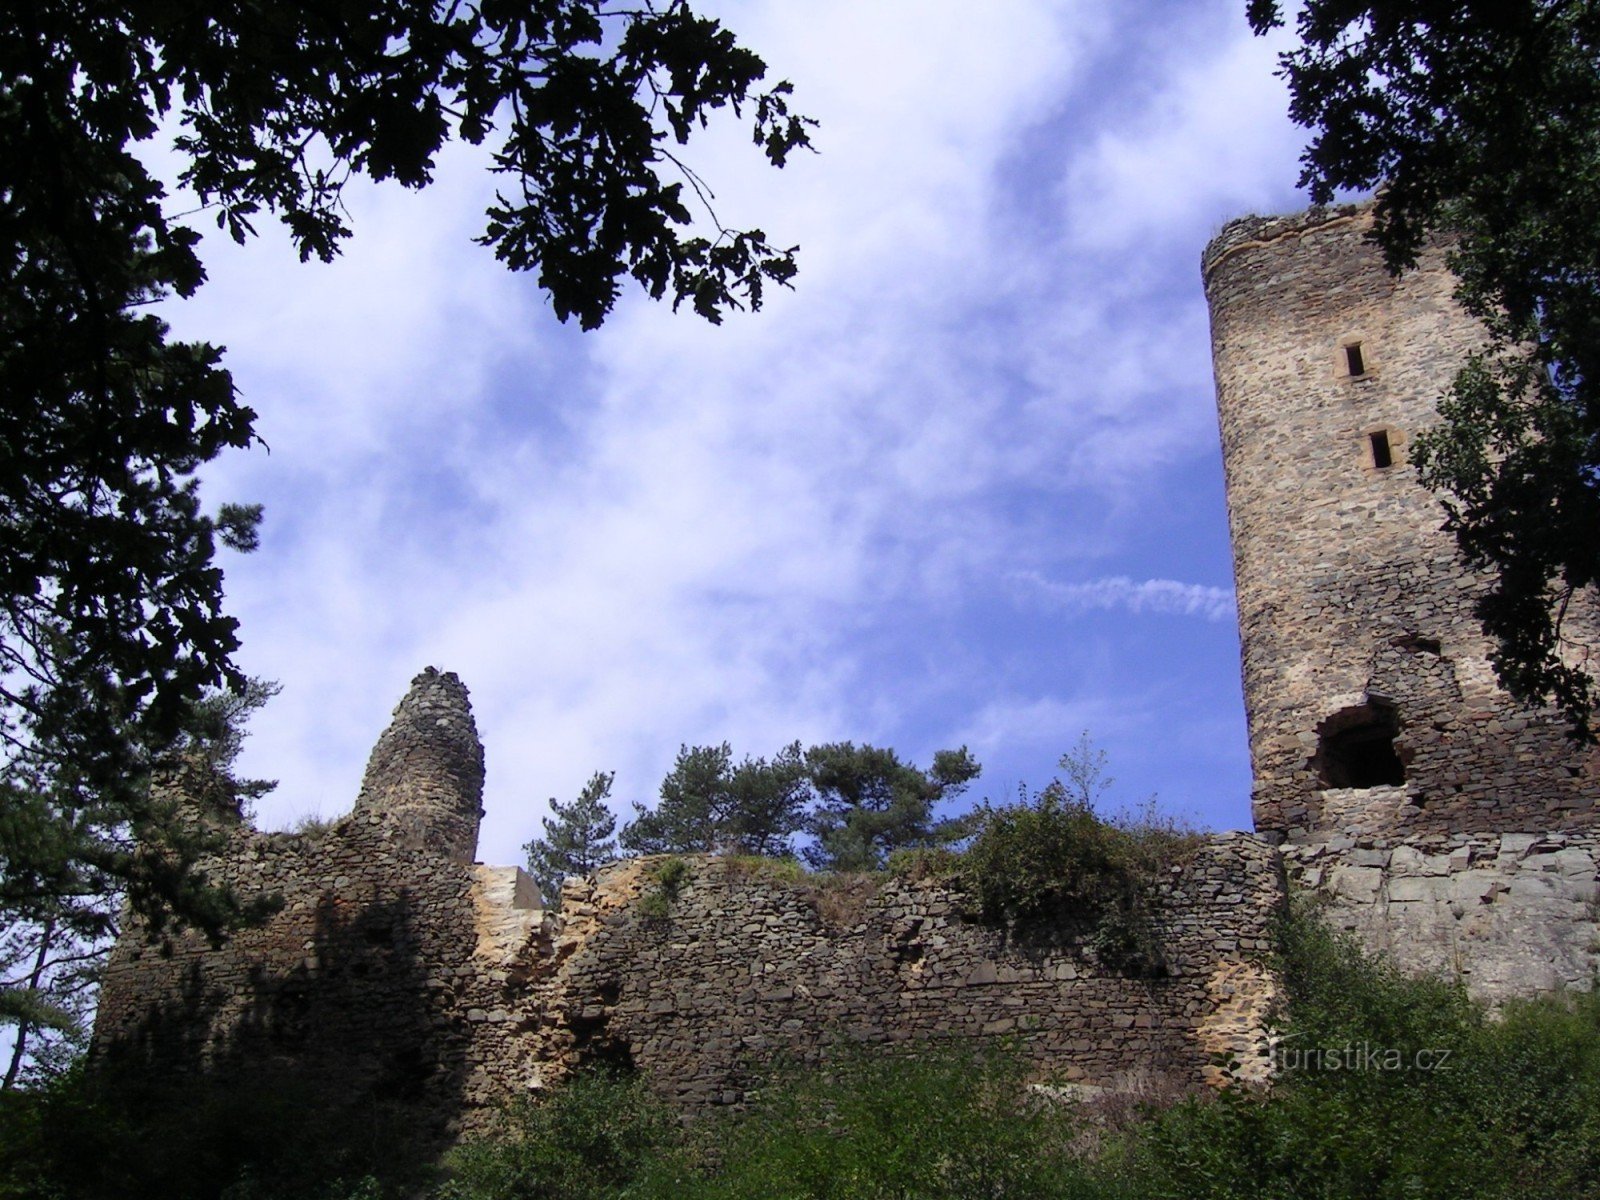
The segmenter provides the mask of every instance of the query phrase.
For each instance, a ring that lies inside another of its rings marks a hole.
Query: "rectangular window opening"
[[[1373,467],[1381,469],[1393,466],[1393,457],[1388,431],[1377,431],[1369,434],[1369,438]]]
[[[1351,343],[1344,347],[1348,374],[1353,377],[1364,375],[1366,372],[1363,353],[1360,343]]]

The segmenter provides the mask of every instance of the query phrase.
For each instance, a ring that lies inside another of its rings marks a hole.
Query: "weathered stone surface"
[[[1428,246],[1417,269],[1393,278],[1370,240],[1371,208],[1357,206],[1233,222],[1205,249],[1203,271],[1210,306],[1219,415],[1233,543],[1258,830],[1294,839],[1382,833],[1396,850],[1392,873],[1438,874],[1440,867],[1411,861],[1404,834],[1446,832],[1519,834],[1530,839],[1557,829],[1593,829],[1597,788],[1591,756],[1573,744],[1553,712],[1521,708],[1497,685],[1473,606],[1485,583],[1458,560],[1438,499],[1420,484],[1406,457],[1413,435],[1436,420],[1435,407],[1467,354],[1483,343],[1483,329],[1455,305],[1443,247]],[[1327,739],[1365,707],[1391,713],[1404,781],[1355,786],[1328,769]],[[1580,635],[1594,626],[1588,611],[1569,613],[1569,629]],[[1385,438],[1391,466],[1375,459],[1372,437]],[[1353,374],[1346,348],[1359,345],[1362,372]]]
[[[1492,1000],[1560,987],[1588,987],[1595,970],[1595,757],[1569,740],[1556,713],[1521,707],[1498,685],[1473,608],[1486,583],[1459,561],[1437,497],[1421,486],[1406,456],[1414,434],[1436,420],[1435,406],[1468,353],[1482,345],[1483,329],[1454,304],[1443,245],[1426,246],[1416,269],[1393,278],[1370,240],[1370,205],[1232,222],[1206,249],[1204,259],[1236,576],[1257,830],[1281,840],[1292,881],[1327,898],[1331,918],[1409,967],[1460,974],[1477,994]],[[1593,645],[1594,606],[1582,596],[1567,615],[1567,631]]]
[[[1594,913],[1594,857],[1600,850],[1600,837],[1562,833],[1563,848],[1552,854],[1517,857],[1500,853],[1501,839],[1494,835],[1477,836],[1455,847],[1468,853],[1441,855],[1462,868],[1445,876],[1384,876],[1378,869],[1332,866],[1348,854],[1320,841],[1283,846],[1290,882],[1323,897],[1325,919],[1392,955],[1404,968],[1459,976],[1477,996],[1494,1003],[1547,990],[1588,989],[1600,968],[1600,930]],[[1339,880],[1358,870],[1376,885],[1355,890],[1340,886]],[[1446,849],[1444,837],[1421,838],[1421,851],[1439,853]]]

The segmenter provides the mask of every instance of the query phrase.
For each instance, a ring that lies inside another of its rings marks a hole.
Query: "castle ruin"
[[[1595,976],[1596,781],[1594,752],[1571,741],[1557,713],[1519,706],[1497,683],[1472,606],[1486,582],[1461,565],[1438,498],[1422,486],[1407,459],[1409,439],[1430,423],[1459,366],[1486,341],[1483,329],[1456,305],[1443,247],[1430,246],[1415,269],[1394,278],[1370,239],[1372,208],[1363,205],[1280,218],[1235,220],[1203,254],[1235,568],[1257,832],[1278,841],[1295,881],[1329,899],[1332,918],[1411,968],[1458,974],[1484,999],[1589,985]]]
[[[279,896],[277,913],[216,947],[191,932],[163,951],[128,929],[105,971],[95,1055],[248,1079],[279,1068],[343,1094],[399,1097],[442,1144],[500,1104],[593,1061],[639,1068],[685,1113],[741,1102],[775,1056],[810,1062],[832,1045],[1009,1041],[1044,1075],[1102,1085],[1152,1070],[1199,1081],[1227,1054],[1258,1075],[1267,1065],[1266,1015],[1274,990],[1263,960],[1288,879],[1326,899],[1331,918],[1412,967],[1455,972],[1485,998],[1591,984],[1596,969],[1594,764],[1549,713],[1518,708],[1496,684],[1470,606],[1482,582],[1459,566],[1436,499],[1418,484],[1405,448],[1482,332],[1456,308],[1439,250],[1397,281],[1365,238],[1371,212],[1357,208],[1231,223],[1204,252],[1239,603],[1257,832],[1214,835],[1158,886],[1152,909],[1161,971],[1132,974],[1104,966],[1081,929],[1028,945],[972,918],[946,882],[894,878],[832,888],[745,860],[698,856],[668,905],[641,903],[654,886],[652,860],[628,860],[566,884],[557,916],[522,870],[474,863],[485,764],[464,685],[431,668],[418,676],[374,749],[354,811],[328,828],[294,835],[235,827],[208,872],[246,897]]]

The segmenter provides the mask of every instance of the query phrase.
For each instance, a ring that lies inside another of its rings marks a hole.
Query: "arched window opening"
[[[1312,763],[1324,788],[1369,788],[1403,784],[1405,780],[1404,764],[1395,746],[1399,728],[1397,711],[1392,705],[1371,702],[1338,712],[1318,726],[1318,751]]]

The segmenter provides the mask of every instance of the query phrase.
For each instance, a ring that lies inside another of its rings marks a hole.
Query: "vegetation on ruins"
[[[1447,237],[1459,301],[1489,329],[1490,345],[1464,365],[1439,407],[1443,422],[1415,442],[1414,459],[1425,482],[1442,493],[1451,529],[1468,561],[1493,572],[1493,583],[1476,610],[1497,646],[1491,658],[1504,685],[1522,699],[1554,700],[1587,738],[1598,696],[1587,655],[1566,623],[1570,603],[1600,572],[1600,244],[1594,236],[1594,214],[1600,210],[1600,4],[1590,0],[1487,0],[1443,5],[1412,0],[1309,0],[1297,13],[1299,45],[1281,58],[1295,120],[1315,131],[1300,180],[1321,204],[1341,190],[1378,187],[1375,234],[1392,271],[1410,268],[1430,237]],[[1284,22],[1281,0],[1249,0],[1249,18],[1258,33]]]
[[[650,883],[641,896],[638,909],[647,919],[656,921],[665,920],[670,914],[672,905],[692,877],[693,870],[688,861],[676,855],[669,855],[652,866],[649,872]]]
[[[1085,731],[1059,761],[1062,775],[1037,792],[1022,784],[1013,803],[984,802],[957,818],[936,817],[935,805],[962,791],[979,767],[965,750],[940,753],[926,772],[904,762],[892,751],[840,742],[802,752],[796,742],[771,761],[748,758],[735,768],[729,746],[681,748],[655,811],[635,804],[636,820],[623,830],[622,845],[637,852],[670,855],[651,869],[652,884],[641,898],[641,912],[652,920],[665,918],[688,865],[679,855],[719,850],[727,875],[771,877],[803,890],[828,926],[851,925],[875,891],[882,874],[947,880],[965,893],[972,915],[1024,939],[1082,935],[1104,967],[1127,975],[1154,976],[1165,971],[1151,905],[1164,874],[1183,862],[1198,837],[1179,820],[1156,811],[1153,798],[1138,808],[1102,815],[1112,785],[1105,756]],[[747,797],[784,795],[783,839],[743,840],[737,834],[774,810],[774,806],[746,809]],[[817,840],[800,851],[810,872],[789,851],[794,830],[814,831]]]
[[[170,913],[206,925],[228,916],[190,880],[194,823],[151,803],[147,783],[157,761],[185,736],[193,706],[207,688],[239,688],[237,622],[223,613],[218,547],[254,548],[261,509],[237,504],[203,511],[196,473],[225,450],[253,444],[255,413],[239,399],[217,346],[174,342],[148,306],[166,296],[191,297],[206,278],[192,219],[210,220],[242,242],[268,217],[281,221],[301,258],[332,259],[350,234],[343,188],[357,175],[419,189],[430,182],[439,150],[451,138],[488,146],[502,185],[480,240],[513,270],[534,272],[559,317],[594,328],[611,312],[626,278],[715,322],[732,307],[759,307],[765,287],[792,279],[795,255],[758,230],[725,228],[705,204],[705,187],[677,152],[722,109],[743,118],[772,165],[808,144],[808,121],[788,110],[788,83],[763,88],[764,62],[687,2],[631,5],[602,0],[543,0],[535,4],[165,5],[123,6],[96,1],[18,7],[0,29],[0,204],[7,238],[0,280],[0,682],[0,852],[13,905],[49,906],[53,897],[120,892],[153,923]],[[149,142],[172,132],[180,179],[200,206],[184,214],[147,165]]]
[[[1192,1200],[1511,1200],[1528,1195],[1593,1200],[1600,1188],[1600,999],[1588,994],[1515,1003],[1493,1020],[1454,984],[1406,976],[1299,909],[1283,921],[1274,958],[1285,998],[1276,1020],[1278,1077],[1269,1088],[1235,1082],[1219,1090],[1146,1081],[1127,1095],[1035,1086],[1006,1048],[841,1049],[820,1072],[776,1067],[745,1108],[683,1126],[642,1075],[581,1073],[541,1097],[512,1103],[496,1133],[465,1143],[429,1182],[407,1146],[416,1140],[370,1097],[353,1099],[334,1121],[315,1118],[289,1077],[277,1088],[219,1091],[198,1080],[139,1080],[144,1091],[117,1099],[75,1070],[47,1085],[0,1095],[0,1197],[282,1200],[371,1200],[426,1194],[441,1200],[610,1200],[662,1197],[875,1200],[884,1196]],[[188,1104],[154,1103],[162,1087],[185,1089]]]
[[[982,769],[965,748],[936,751],[930,767],[924,770],[901,760],[893,750],[844,742],[813,747],[806,754],[807,773],[817,798],[807,827],[815,840],[804,852],[807,861],[815,870],[880,870],[895,851],[947,845],[968,836],[972,827],[968,818],[939,818],[936,809],[959,796]]]
[[[1153,893],[1163,873],[1179,863],[1195,843],[1195,835],[1173,820],[1145,810],[1106,820],[1097,813],[1114,781],[1106,772],[1106,757],[1085,734],[1058,762],[1064,774],[1036,793],[1021,785],[1016,804],[982,806],[975,815],[976,835],[952,866],[980,918],[1006,926],[1025,938],[1088,924],[1090,945],[1106,968],[1136,975],[1158,975],[1166,971],[1150,909]]]
[[[614,773],[596,772],[584,786],[575,800],[565,804],[552,797],[548,801],[552,816],[543,818],[544,837],[532,840],[523,847],[528,859],[529,871],[539,886],[547,904],[558,905],[562,881],[569,875],[586,875],[615,857],[616,846],[612,836],[617,821],[605,803],[610,796]]]
[[[621,831],[621,846],[636,854],[724,852],[779,856],[790,852],[793,835],[802,827],[807,796],[804,761],[798,742],[784,748],[770,759],[748,757],[735,764],[729,743],[713,746],[681,746],[673,766],[660,785],[658,804],[652,809],[634,802],[635,817]]]

